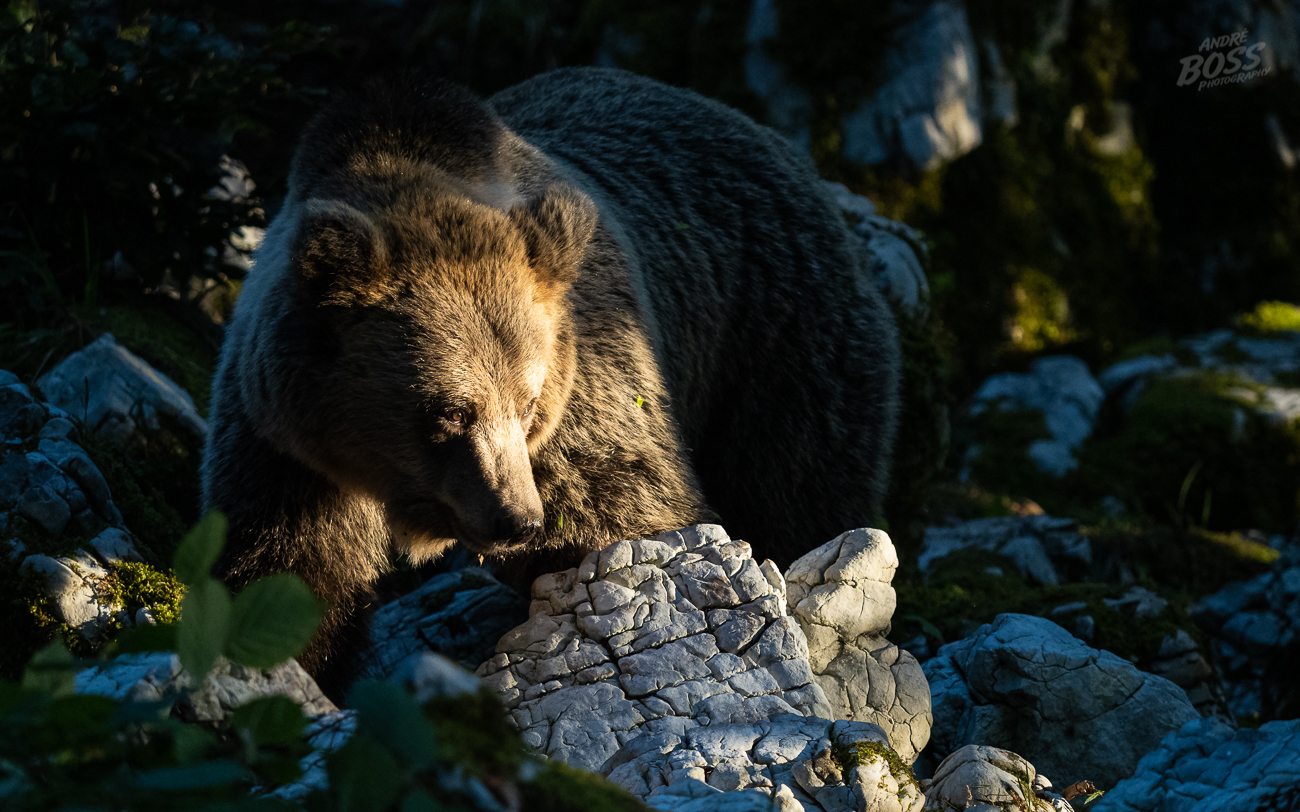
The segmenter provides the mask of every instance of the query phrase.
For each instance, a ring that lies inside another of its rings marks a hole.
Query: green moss
[[[1274,301],[1266,301],[1258,304],[1253,311],[1238,317],[1238,325],[1259,333],[1266,333],[1300,331],[1300,306],[1286,302]]]
[[[1195,527],[1185,530],[1145,521],[1111,522],[1085,528],[1091,541],[1095,560],[1117,559],[1127,562],[1140,581],[1160,584],[1165,592],[1180,592],[1190,598],[1212,593],[1231,582],[1247,580],[1267,571],[1272,555],[1264,547],[1234,534],[1216,533]]]
[[[1249,408],[1260,387],[1229,376],[1204,373],[1192,376],[1154,380],[1145,387],[1128,413],[1115,425],[1093,437],[1082,449],[1080,470],[1072,478],[1074,488],[1095,500],[1110,492],[1147,515],[1184,524],[1193,523],[1219,529],[1255,528],[1270,532],[1288,532],[1300,518],[1300,425],[1277,423]]]
[[[199,451],[179,439],[184,433],[164,426],[159,432],[139,431],[136,445],[126,451],[83,431],[83,446],[107,481],[115,504],[123,515],[125,523],[142,544],[141,554],[157,566],[170,561],[176,544],[199,517]]]
[[[1010,559],[991,553],[966,549],[949,554],[935,563],[927,582],[912,581],[896,584],[898,605],[892,639],[902,641],[923,633],[932,638],[921,619],[930,623],[947,641],[964,638],[1002,613],[1016,613],[1047,617],[1073,633],[1074,618],[1085,613],[1095,618],[1095,633],[1089,644],[1143,664],[1157,656],[1162,640],[1182,628],[1198,638],[1201,632],[1185,611],[1192,600],[1183,583],[1169,584],[1173,577],[1155,581],[1147,571],[1140,582],[1171,602],[1158,617],[1139,619],[1107,607],[1104,600],[1120,598],[1129,588],[1115,583],[1074,583],[1055,587],[1029,584]],[[1070,603],[1083,603],[1086,608],[1066,615],[1052,615],[1053,608]],[[990,566],[1002,570],[1002,575],[988,573]],[[1105,547],[1094,551],[1094,557],[1104,556]],[[936,639],[930,645],[944,642]]]
[[[847,774],[857,767],[862,766],[875,759],[883,760],[898,784],[900,796],[907,793],[910,787],[913,794],[920,795],[919,785],[912,769],[891,747],[875,742],[860,742],[850,745],[836,744],[832,749],[832,757],[843,774]]]
[[[645,812],[648,808],[638,800],[599,775],[571,767],[559,761],[548,760],[543,770],[532,781],[519,785],[524,808],[541,812],[587,812],[594,810],[613,812]]]
[[[184,586],[169,573],[161,572],[146,564],[133,562],[121,562],[113,567],[111,574],[110,593],[116,604],[124,608],[132,618],[140,608],[149,608],[158,624],[167,625],[175,623],[179,618],[181,600],[185,591]]]
[[[1028,353],[1037,352],[1075,340],[1077,336],[1072,326],[1068,296],[1050,276],[1033,268],[1021,268],[1014,271],[1014,280],[1011,293],[1014,305],[1007,331],[1009,340],[1017,350]]]

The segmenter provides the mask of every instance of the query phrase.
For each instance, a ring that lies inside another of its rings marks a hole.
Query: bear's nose
[[[508,546],[517,546],[525,544],[533,540],[538,534],[542,527],[541,516],[505,516],[499,520],[495,529],[494,537],[503,540]]]

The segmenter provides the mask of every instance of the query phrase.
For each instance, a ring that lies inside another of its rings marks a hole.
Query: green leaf
[[[203,517],[197,525],[186,535],[177,548],[174,560],[174,570],[176,578],[186,585],[193,585],[201,579],[209,577],[211,569],[218,559],[224,545],[227,528],[227,522],[223,514],[213,511]]]
[[[638,395],[635,400],[636,405],[639,409],[644,405],[644,399]]]
[[[190,673],[196,687],[200,684],[224,648],[231,624],[231,601],[229,593],[222,584],[210,578],[197,581],[189,587],[181,605],[181,617],[177,631],[177,647],[182,666]]]
[[[1099,790],[1089,794],[1085,799],[1083,804],[1087,805],[1092,803],[1101,797],[1105,795],[1105,791]]]
[[[298,704],[286,696],[271,696],[254,700],[236,709],[230,717],[230,727],[237,729],[246,730],[256,745],[292,744],[298,740],[307,724],[307,720]]]
[[[393,803],[402,789],[406,778],[392,754],[364,732],[358,732],[342,747],[327,758],[326,765],[330,790],[335,795],[339,812],[382,812]]]
[[[104,656],[110,658],[131,653],[176,651],[178,642],[177,635],[177,626],[173,624],[162,625],[154,624],[145,624],[125,630],[105,648]]]
[[[269,668],[299,654],[310,641],[320,623],[324,606],[299,577],[281,572],[253,582],[235,598],[230,632],[226,640],[225,653],[229,659],[253,668]]]
[[[23,676],[22,687],[48,691],[55,697],[71,695],[75,692],[76,667],[74,658],[61,641],[54,641],[39,651],[33,656]]]
[[[429,765],[436,755],[436,741],[434,729],[425,717],[421,708],[405,691],[390,682],[367,680],[358,683],[348,695],[348,706],[358,711],[360,725],[381,744],[393,752],[400,753],[413,769],[420,770]]]

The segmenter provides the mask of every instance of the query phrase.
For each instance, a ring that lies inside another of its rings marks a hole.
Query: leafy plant
[[[543,812],[644,811],[643,805],[601,777],[536,758],[525,749],[494,692],[484,687],[478,694],[432,698],[422,706],[393,683],[367,680],[354,687],[348,702],[357,712],[357,728],[345,744],[324,757],[328,788],[302,792],[297,803],[266,795],[267,790],[302,778],[302,761],[312,750],[304,738],[309,721],[297,704],[283,695],[253,700],[216,725],[186,725],[170,714],[174,696],[158,702],[119,701],[105,696],[76,694],[76,671],[87,666],[109,666],[121,654],[176,649],[195,686],[220,654],[252,668],[267,668],[299,653],[321,620],[321,604],[295,575],[279,574],[255,581],[234,598],[209,574],[224,545],[226,522],[219,513],[207,515],[177,547],[174,576],[187,586],[178,625],[142,626],[123,634],[100,658],[77,661],[60,642],[52,644],[33,656],[20,683],[0,682],[0,807],[6,810],[89,809],[132,810],[310,810],[314,812],[367,812],[483,809],[478,799],[492,787]]]

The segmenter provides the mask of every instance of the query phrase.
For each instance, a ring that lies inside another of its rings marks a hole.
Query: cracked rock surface
[[[291,659],[270,669],[253,669],[219,658],[200,689],[182,693],[192,682],[190,674],[182,669],[177,655],[171,653],[124,654],[105,665],[86,669],[76,676],[77,693],[107,696],[118,700],[151,702],[171,699],[177,701],[176,712],[185,720],[211,722],[224,720],[237,707],[258,698],[277,695],[287,696],[301,706],[305,715],[319,716],[338,710],[297,662]]]
[[[900,757],[910,765],[930,739],[931,701],[929,684],[915,656],[886,641],[897,599],[891,583],[899,562],[889,535],[877,529],[860,529],[845,533],[796,560],[787,573],[787,605],[807,636],[810,662],[816,683],[822,687],[831,705],[833,718],[863,721],[881,726]]]
[[[194,441],[201,443],[207,432],[207,422],[198,414],[192,396],[169,378],[117,343],[111,333],[105,333],[94,342],[69,356],[38,380],[39,387],[51,403],[81,419],[92,431],[119,446],[125,446],[139,428],[157,430],[163,426],[159,418],[170,420]]]
[[[1153,812],[1173,809],[1187,812],[1252,812],[1256,810],[1300,810],[1300,720],[1269,722],[1255,729],[1234,730],[1216,719],[1197,719],[1165,737],[1159,746],[1141,760],[1133,777],[1120,783],[1095,806],[1101,812]]]
[[[413,591],[385,605],[376,612],[371,623],[371,636],[375,643],[369,675],[376,678],[389,677],[400,670],[407,659],[420,657],[426,651],[443,655],[472,670],[493,655],[498,640],[528,615],[528,602],[516,592],[498,581],[487,571],[477,567],[468,567],[435,576]]]
[[[1015,753],[995,747],[968,745],[949,755],[940,765],[925,790],[925,810],[967,809],[971,807],[1019,812],[1069,812],[1072,808],[1065,798],[1051,791],[1052,782],[1039,774],[1033,764]]]
[[[883,812],[916,812],[924,801],[918,785],[910,777],[894,775],[884,757],[870,756],[846,772],[832,755],[836,748],[848,748],[863,743],[890,746],[884,731],[874,724],[791,715],[781,715],[753,724],[724,724],[690,728],[681,735],[670,733],[647,734],[629,743],[604,766],[610,780],[659,810],[779,809],[783,812],[845,812],[863,810]]]
[[[81,445],[77,427],[61,408],[41,401],[11,373],[0,370],[0,437],[5,447],[0,459],[0,540],[5,541],[3,563],[40,577],[49,597],[49,613],[89,641],[99,642],[118,620],[123,626],[132,623],[112,597],[110,568],[119,562],[141,560],[102,474]],[[31,531],[53,537],[72,535],[90,539],[83,548],[66,555],[51,556],[32,552],[18,538]]]
[[[597,771],[626,743],[643,734],[670,734],[680,737],[696,726],[751,725],[784,714],[829,717],[830,707],[809,666],[807,641],[797,621],[786,613],[785,580],[772,562],[756,563],[746,542],[730,540],[720,526],[699,525],[645,540],[621,541],[588,556],[578,568],[539,577],[533,584],[530,619],[501,638],[495,656],[478,668],[484,683],[499,693],[528,746],[578,767]]]
[[[1140,758],[1156,746],[1165,735],[1200,716],[1181,688],[1168,680],[1142,671],[1110,652],[1090,648],[1051,620],[1019,614],[1003,614],[968,637],[945,646],[924,666],[933,697],[932,753],[940,758],[968,744],[985,744],[1032,755],[1039,768],[1067,784],[1086,779],[1106,787],[1132,774]]]
[[[1228,705],[1233,714],[1246,716],[1300,701],[1300,692],[1295,688],[1294,651],[1300,643],[1300,543],[1292,542],[1286,546],[1269,571],[1249,580],[1230,584],[1218,592],[1201,600],[1190,609],[1193,615],[1210,633],[1216,661],[1223,673]]]

